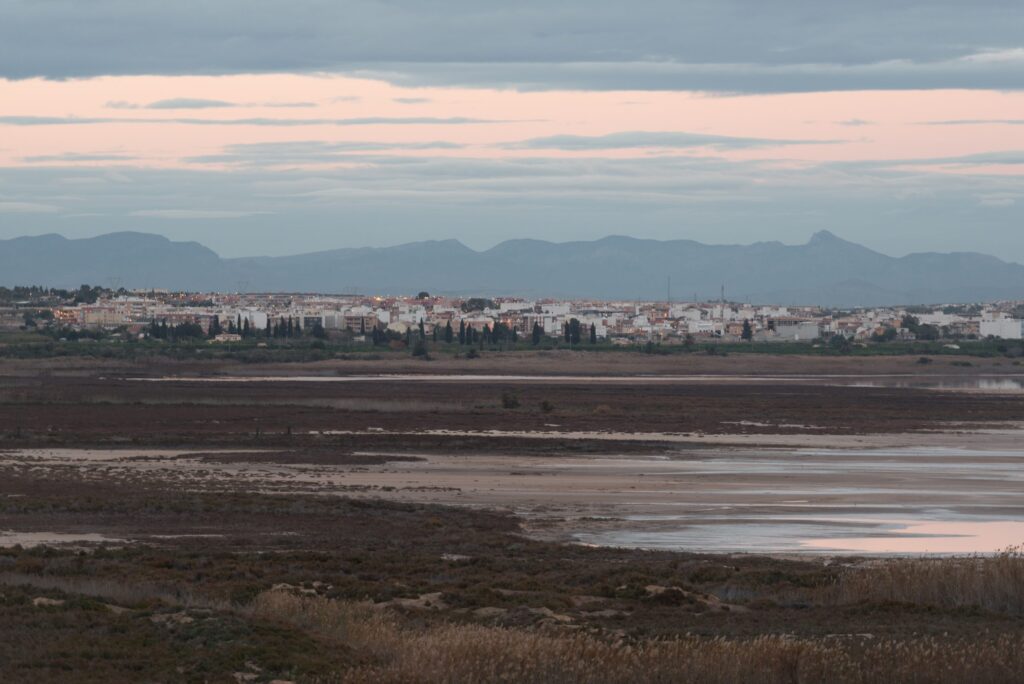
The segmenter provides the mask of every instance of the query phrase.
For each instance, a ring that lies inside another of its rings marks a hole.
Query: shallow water
[[[996,377],[984,376],[968,377],[938,376],[940,377],[898,378],[891,378],[875,380],[860,380],[848,384],[855,387],[869,387],[923,389],[951,391],[967,391],[987,393],[1024,393],[1024,377],[1019,376],[1009,377]]]
[[[696,525],[683,516],[667,517],[637,521],[639,529],[577,534],[578,541],[590,544],[666,550],[724,552],[859,555],[929,555],[990,554],[1024,543],[1024,520],[994,519],[949,519],[935,520],[901,519],[886,517],[848,517],[759,516],[734,520],[724,517],[717,521],[704,520]],[[668,524],[668,529],[650,529],[651,523]],[[905,516],[913,511],[901,511]]]
[[[463,505],[516,511],[529,525],[534,521],[559,522],[552,538],[571,537],[590,544],[704,552],[851,555],[991,553],[1024,542],[1024,448],[889,447],[856,449],[735,447],[679,450],[668,445],[663,453],[528,456],[511,453],[416,454],[420,460],[369,466],[221,463],[197,461],[193,452],[172,450],[37,449],[5,452],[0,458],[40,470],[78,468],[85,477],[133,482],[141,478],[178,487],[241,487],[249,491],[383,497],[408,502]],[[0,545],[113,541],[90,535],[0,533]],[[836,438],[824,435],[820,442],[830,443]]]
[[[679,481],[678,501],[652,504],[639,495],[631,502],[634,509],[645,505],[652,513],[635,513],[611,520],[593,530],[577,529],[575,537],[583,543],[653,549],[722,552],[892,555],[993,553],[1024,542],[1024,450],[984,450],[933,448],[877,449],[727,450],[679,464],[678,474],[667,479]]]
[[[133,381],[151,382],[252,383],[277,382],[318,383],[392,382],[467,383],[520,382],[543,383],[624,384],[754,383],[763,384],[778,383],[828,385],[877,388],[896,388],[993,393],[1024,393],[1024,375],[898,375],[876,374],[841,375],[839,374],[754,376],[750,375],[533,375],[459,374],[381,374],[375,375],[253,376],[205,376],[199,377],[177,376],[126,378]]]

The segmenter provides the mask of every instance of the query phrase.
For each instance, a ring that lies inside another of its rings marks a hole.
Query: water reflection
[[[1024,375],[975,375],[971,376],[937,375],[784,375],[751,376],[737,375],[511,375],[486,374],[379,374],[381,375],[233,376],[175,376],[126,378],[133,381],[158,382],[244,383],[285,382],[310,383],[402,382],[457,383],[521,382],[538,383],[626,384],[637,385],[747,383],[830,385],[860,387],[893,388],[1000,393],[1024,393]]]
[[[698,522],[688,521],[684,516],[664,516],[657,520],[647,515],[643,520],[633,520],[637,527],[603,532],[577,534],[577,539],[583,543],[646,549],[760,553],[867,555],[921,555],[992,554],[1024,542],[1024,520],[997,519],[921,520],[889,518],[753,516],[712,520],[705,518]]]
[[[849,384],[856,387],[903,388],[912,389],[926,389],[950,391],[971,391],[991,393],[1019,393],[1024,392],[1024,378],[1018,377],[961,377],[940,376],[936,377],[899,378],[893,378],[869,380],[859,380]]]
[[[802,542],[805,548],[846,552],[862,552],[870,554],[946,554],[993,553],[1021,543],[1024,539],[1024,521],[1002,520],[982,521],[935,521],[931,522],[893,521],[883,525],[886,532],[871,536],[813,539]]]

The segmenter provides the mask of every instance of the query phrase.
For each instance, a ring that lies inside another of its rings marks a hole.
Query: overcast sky
[[[856,2],[670,0],[485,3],[478,0],[310,1],[0,0],[0,238],[52,232],[76,238],[118,230],[138,230],[202,242],[227,257],[454,238],[481,249],[516,236],[570,241],[616,234],[722,243],[774,240],[798,244],[822,228],[892,255],[916,251],[982,251],[1024,263],[1024,14],[1017,1]]]

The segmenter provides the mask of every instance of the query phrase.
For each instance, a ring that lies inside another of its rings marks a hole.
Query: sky
[[[892,255],[924,251],[979,251],[1024,263],[1024,14],[1015,0],[829,2],[718,0],[572,0],[493,3],[476,0],[239,0],[154,2],[147,0],[0,0],[0,239],[52,232],[75,238],[131,229],[201,242],[224,256],[271,255],[452,238],[481,250],[507,239],[588,240],[612,234],[730,244],[776,240],[797,245],[821,229]]]

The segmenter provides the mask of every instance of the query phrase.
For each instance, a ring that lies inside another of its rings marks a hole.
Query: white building
[[[519,301],[515,302],[502,302],[500,305],[500,313],[519,312],[524,312],[533,311],[535,304],[532,302],[528,302]]]
[[[815,339],[820,336],[820,329],[817,322],[809,321],[780,321],[776,323],[775,332],[777,337],[784,340],[799,341],[807,341]]]
[[[980,335],[985,338],[990,336],[1005,339],[1013,339],[1015,340],[1024,339],[1024,320],[1010,318],[1003,313],[994,318],[984,318],[980,323]]]

